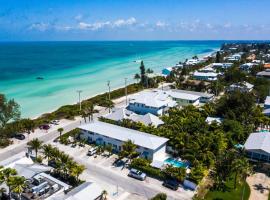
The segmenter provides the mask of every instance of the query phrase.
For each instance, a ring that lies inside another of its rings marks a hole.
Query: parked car
[[[39,128],[45,130],[49,130],[50,128],[51,127],[47,124],[42,124],[44,125],[40,125]]]
[[[22,134],[15,134],[14,138],[18,139],[19,140],[24,140],[25,138],[26,137]]]
[[[129,172],[128,176],[131,177],[133,177],[134,178],[142,181],[146,179],[146,174],[136,169],[131,169]]]
[[[94,155],[97,151],[97,148],[99,147],[91,147],[88,151],[87,155],[90,156]]]
[[[59,125],[60,121],[58,120],[54,120],[50,122],[50,124]]]
[[[173,190],[177,190],[179,186],[179,184],[177,180],[173,179],[167,179],[163,182],[163,186],[164,186]]]

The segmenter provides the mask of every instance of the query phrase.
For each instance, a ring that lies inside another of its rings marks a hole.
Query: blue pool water
[[[164,163],[164,164],[168,164],[173,166],[176,167],[187,168],[188,167],[188,163],[176,160],[177,159],[171,158],[169,158],[165,160]]]

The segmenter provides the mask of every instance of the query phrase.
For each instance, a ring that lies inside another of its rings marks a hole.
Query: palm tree
[[[59,156],[59,160],[62,165],[60,168],[63,172],[64,173],[64,177],[68,177],[67,176],[68,167],[72,164],[70,163],[73,162],[72,158],[69,158],[71,157],[63,152],[61,152]]]
[[[62,132],[65,130],[62,128],[58,128],[57,131],[58,131],[60,135],[60,139],[62,135]]]
[[[17,171],[14,169],[10,168],[6,168],[2,170],[1,173],[2,178],[3,182],[5,182],[6,183],[8,187],[8,191],[9,199],[11,199],[11,184],[9,184],[9,182],[12,176],[13,176],[17,175]]]
[[[140,76],[137,72],[134,76],[134,78],[137,82],[138,83],[141,77]]]
[[[237,158],[233,161],[232,166],[232,171],[235,173],[234,178],[234,189],[236,189],[236,185],[238,176],[239,176],[243,179],[245,179],[251,172],[251,168],[249,163],[247,159],[243,157],[239,157],[241,158]]]
[[[85,169],[86,169],[84,165],[79,165],[75,163],[75,165],[74,163],[71,167],[71,175],[75,177],[77,182],[79,182],[79,178],[80,174],[82,174]]]
[[[95,112],[94,108],[94,104],[90,103],[87,103],[86,108],[85,107],[84,111],[86,115],[87,117],[88,115],[89,122],[93,120],[93,115]]]
[[[10,178],[9,183],[10,186],[12,191],[18,194],[19,195],[19,199],[21,200],[21,195],[24,190],[24,189],[26,186],[26,179],[24,177],[20,176],[14,176]]]
[[[36,159],[38,156],[38,150],[41,149],[42,145],[43,142],[41,141],[37,138],[36,138],[32,140],[27,143],[27,144],[30,148],[35,150],[36,155]]]
[[[109,114],[114,106],[114,103],[110,100],[106,100],[106,104],[105,105],[106,109],[110,110],[109,111]]]
[[[132,156],[136,154],[136,150],[137,146],[130,140],[127,140],[127,141],[123,143],[122,147],[122,151],[120,152],[120,156],[123,157],[128,157],[126,158],[131,159]]]
[[[53,155],[54,151],[53,153],[54,149],[54,147],[50,144],[46,144],[42,146],[44,157],[45,158],[49,161],[52,157],[55,157]]]
[[[108,192],[105,190],[103,190],[101,194],[102,198],[102,200],[107,200],[107,198]]]
[[[34,132],[35,124],[33,120],[29,119],[23,119],[21,122],[24,130],[28,135],[28,139],[29,141],[29,137],[32,131],[33,132]]]
[[[81,117],[84,118],[85,124],[86,122],[86,117],[88,116],[86,112],[83,110],[81,113]]]

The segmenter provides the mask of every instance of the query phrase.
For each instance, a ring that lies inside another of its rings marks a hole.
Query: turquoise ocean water
[[[139,71],[139,64],[132,61],[141,59],[144,60],[145,66],[154,70],[155,72],[160,73],[162,68],[173,65],[195,55],[205,55],[210,53],[219,48],[222,42],[217,41],[126,41],[124,42],[32,42],[10,43],[0,43],[0,93],[6,94],[8,98],[13,98],[20,104],[23,117],[35,117],[43,113],[54,110],[62,105],[75,103],[78,99],[78,95],[75,90],[82,90],[82,99],[89,97],[107,90],[107,81],[110,80],[112,88],[117,88],[124,85],[124,78],[128,77],[128,83],[134,82],[133,75]],[[43,80],[35,79],[42,76]]]

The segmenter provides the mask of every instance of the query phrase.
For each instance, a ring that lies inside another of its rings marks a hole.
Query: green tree
[[[59,133],[61,139],[62,134],[64,130],[63,128],[58,128],[57,130]]]
[[[9,100],[7,100],[4,94],[0,94],[0,129],[4,128],[9,121],[12,120],[17,121],[20,117],[20,113],[19,106],[13,99]]]
[[[140,70],[141,83],[144,87],[146,83],[146,76],[145,73],[146,75],[145,68],[143,61],[141,61]]]
[[[221,56],[219,51],[217,51],[216,56],[215,62],[218,63],[222,62],[221,61]]]
[[[27,143],[27,144],[30,148],[35,150],[36,159],[38,156],[38,150],[42,148],[42,143],[44,143],[37,138],[36,138],[32,140]]]
[[[197,184],[202,180],[205,175],[206,168],[204,167],[203,166],[203,165],[199,163],[200,164],[198,164],[193,167],[192,167],[191,171],[190,176],[189,178]]]
[[[138,84],[138,82],[141,78],[139,74],[137,72],[134,76],[134,78],[137,82]]]
[[[186,169],[184,168],[172,167],[174,166],[168,165],[169,166],[165,166],[167,167],[161,171],[164,173],[165,177],[170,178],[174,178],[178,180],[179,182],[183,182],[186,176]]]
[[[83,172],[86,168],[85,167],[84,165],[73,164],[71,167],[70,172],[71,170],[71,175],[75,177],[77,182],[79,182],[79,177]]]
[[[8,191],[9,199],[11,199],[11,187],[12,185],[10,183],[11,178],[16,175],[17,175],[17,171],[15,169],[9,168],[4,168],[1,172],[1,179],[4,180],[2,181],[6,183],[8,187]]]
[[[251,167],[248,161],[245,157],[241,156],[239,157],[237,157],[232,163],[232,170],[234,173],[234,189],[236,189],[236,185],[238,177],[240,176],[241,178],[241,180],[245,180],[247,176],[252,172]]]
[[[13,176],[12,178],[11,176],[8,182],[9,187],[10,187],[13,192],[18,194],[19,195],[19,199],[21,200],[21,195],[24,190],[26,187],[26,179],[24,177],[20,176]]]
[[[166,200],[167,199],[167,195],[164,193],[159,193],[152,198],[149,200]]]
[[[42,146],[44,156],[45,160],[46,158],[48,161],[55,157],[53,150],[54,152],[54,147],[50,144],[46,144]]]
[[[137,146],[130,140],[128,140],[124,142],[122,146],[122,149],[120,153],[120,157],[126,157],[130,159],[135,155],[137,154],[136,150]]]
[[[29,119],[22,119],[21,122],[23,129],[28,135],[28,140],[29,138],[29,137],[32,131],[33,134],[35,128],[35,124],[34,121],[28,118]]]

